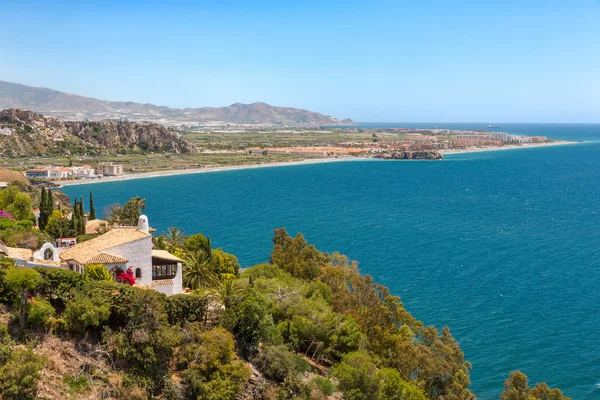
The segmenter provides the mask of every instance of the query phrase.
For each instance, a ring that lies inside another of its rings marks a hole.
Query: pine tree
[[[89,220],[95,220],[96,218],[96,212],[94,207],[94,203],[92,193],[90,190],[90,207]]]
[[[48,218],[49,218],[47,211],[47,199],[45,187],[42,187],[39,208],[39,212],[38,225],[40,230],[44,230],[46,226]]]

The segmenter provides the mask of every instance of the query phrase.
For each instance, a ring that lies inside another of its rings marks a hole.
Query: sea
[[[248,169],[71,186],[63,188],[67,195],[87,198],[91,189],[98,213],[137,195],[146,199],[150,225],[162,232],[175,225],[189,234],[200,232],[210,237],[214,246],[237,255],[242,267],[268,261],[274,228],[284,227],[293,235],[300,232],[322,251],[338,251],[359,262],[362,273],[369,274],[401,298],[407,310],[430,326],[448,326],[472,365],[471,388],[479,399],[497,399],[510,371],[521,370],[529,376],[532,385],[543,380],[574,399],[600,399],[600,181],[600,125],[526,124],[500,124],[499,130],[517,134],[536,135],[584,142],[560,146],[449,155],[442,161],[355,161]],[[383,128],[392,127],[470,129],[488,130],[488,124],[391,124],[363,123],[363,127]]]

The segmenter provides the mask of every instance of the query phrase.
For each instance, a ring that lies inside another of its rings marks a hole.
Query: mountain
[[[46,117],[31,111],[26,111],[15,109],[0,110],[0,156],[6,157],[82,155],[87,154],[92,155],[136,152],[140,153],[149,152],[193,153],[197,151],[197,147],[184,139],[175,131],[161,124],[144,122],[92,121],[62,121],[52,117]]]
[[[19,84],[0,81],[0,108],[18,108],[39,112],[65,120],[94,120],[117,119],[125,118],[136,121],[152,121],[167,124],[194,124],[215,123],[285,125],[310,125],[314,126],[333,125],[355,125],[351,119],[339,120],[333,117],[301,109],[286,107],[277,107],[259,102],[251,104],[244,104],[236,103],[226,107],[210,107],[177,109],[161,106],[131,102],[120,102],[101,100],[57,91],[50,89],[33,87]]]

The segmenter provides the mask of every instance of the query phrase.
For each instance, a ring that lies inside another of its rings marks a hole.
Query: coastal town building
[[[497,145],[501,145],[501,140],[493,138],[491,134],[486,134],[469,133],[465,134],[455,135],[454,147],[459,147],[482,146]]]
[[[25,175],[26,178],[33,179],[56,180],[74,178],[91,178],[95,177],[95,169],[89,165],[78,166],[74,167],[62,167],[49,165],[47,166],[39,167],[26,170]]]
[[[98,164],[95,170],[96,174],[106,176],[118,176],[123,175],[123,165],[121,164],[110,162],[103,162]]]
[[[500,141],[507,142],[508,140],[508,133],[504,132],[492,132],[490,136],[494,139],[502,140]]]

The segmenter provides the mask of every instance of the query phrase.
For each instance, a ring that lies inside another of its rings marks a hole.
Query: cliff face
[[[393,151],[395,152],[383,153],[378,153],[374,158],[387,159],[402,159],[425,160],[439,160],[443,159],[442,154],[436,151],[408,151],[404,152],[400,151]]]
[[[196,152],[197,148],[192,144],[179,136],[177,132],[158,124],[135,122],[93,122],[61,121],[55,118],[45,116],[29,111],[14,109],[0,111],[0,155],[9,157],[28,156],[95,154],[106,154],[130,152],[158,152],[191,153]]]

